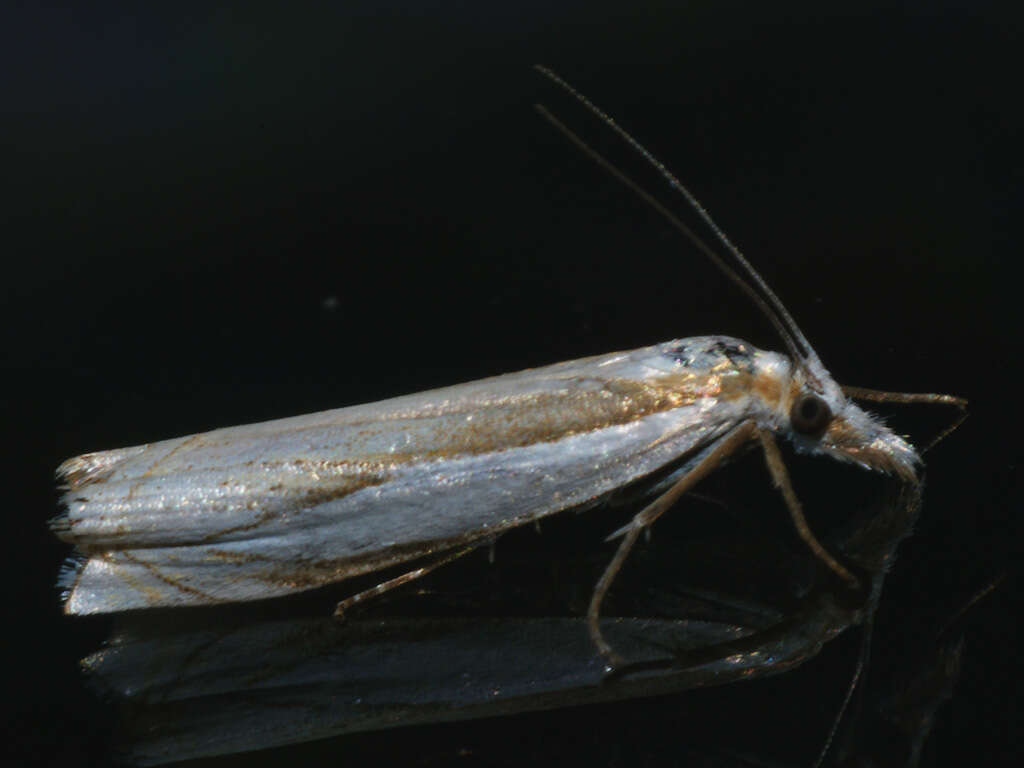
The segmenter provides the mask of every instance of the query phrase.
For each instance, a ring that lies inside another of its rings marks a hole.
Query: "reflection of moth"
[[[789,438],[799,451],[825,455],[888,474],[916,488],[920,458],[913,447],[849,398],[964,404],[956,398],[936,395],[896,395],[838,386],[777,297],[674,178],[664,172],[726,245],[727,264],[657,203],[651,201],[754,299],[780,333],[787,354],[763,351],[724,335],[691,338],[544,367],[380,402],[80,456],[66,462],[57,470],[66,488],[65,511],[53,527],[83,555],[64,578],[67,613],[80,614],[247,601],[294,593],[423,558],[431,562],[369,592],[375,595],[516,527],[562,510],[581,507],[628,485],[645,482],[652,502],[615,535],[623,541],[595,589],[588,612],[588,627],[595,646],[610,663],[617,658],[601,633],[598,617],[602,598],[639,535],[685,492],[751,441],[760,444],[801,536],[817,557],[851,588],[861,587],[858,578],[820,544],[807,526],[774,438]],[[591,106],[614,130],[615,123]]]
[[[94,680],[125,704],[118,742],[134,763],[151,764],[262,749],[327,737],[410,725],[470,719],[599,702],[620,701],[777,675],[811,659],[827,641],[851,626],[870,621],[875,601],[855,606],[836,593],[829,578],[812,578],[784,600],[762,599],[759,588],[711,595],[715,607],[732,606],[716,619],[679,618],[672,611],[687,584],[656,580],[662,562],[689,551],[690,541],[661,536],[655,560],[646,558],[631,572],[635,583],[649,583],[661,618],[602,618],[601,629],[617,650],[634,662],[628,673],[609,681],[592,653],[583,618],[494,614],[488,604],[434,602],[421,595],[339,623],[328,617],[266,615],[265,606],[233,605],[214,612],[141,612],[124,617],[111,641],[83,662]],[[860,510],[844,535],[829,538],[838,553],[870,581],[876,597],[899,541],[912,530],[917,511],[916,487],[891,482],[879,504]],[[721,544],[728,563],[728,542],[735,541],[738,553],[764,561],[780,556],[778,538],[745,531],[723,541],[702,530],[696,542]],[[711,716],[709,720],[685,724],[688,739],[673,745],[673,758],[713,748],[728,727]],[[730,702],[743,702],[750,689],[735,685]],[[505,551],[526,550],[533,537],[524,536]],[[460,591],[461,578],[441,581]],[[424,601],[434,607],[425,617],[421,611]],[[675,658],[664,664],[667,649]]]

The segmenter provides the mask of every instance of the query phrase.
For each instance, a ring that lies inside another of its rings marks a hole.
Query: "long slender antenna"
[[[535,69],[575,98],[589,111],[616,133],[632,148],[636,151],[666,180],[669,186],[677,190],[711,230],[763,295],[763,300],[758,303],[763,312],[766,304],[770,309],[769,316],[776,327],[784,326],[787,332],[781,334],[796,359],[802,361],[812,361],[820,365],[820,360],[786,308],[760,275],[718,226],[707,211],[695,197],[664,164],[653,155],[614,120],[550,69],[540,65],[533,65]],[[723,270],[724,261],[716,254],[712,260]],[[733,279],[739,278],[733,269],[725,272]],[[707,255],[710,250],[705,246],[702,250]],[[605,167],[611,164],[603,163]]]
[[[598,165],[619,181],[662,216],[688,239],[749,297],[774,326],[795,359],[799,359],[801,354],[795,340],[780,318],[750,284],[674,214],[650,193],[586,143],[542,105],[536,104],[535,109],[582,152]]]

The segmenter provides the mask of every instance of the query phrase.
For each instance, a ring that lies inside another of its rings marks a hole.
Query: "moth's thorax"
[[[747,414],[765,428],[774,429],[783,428],[790,401],[796,394],[792,380],[792,364],[786,356],[773,352],[761,350],[740,339],[723,336],[707,336],[679,340],[662,345],[664,354],[694,376],[704,378],[708,394],[727,402],[744,403]]]

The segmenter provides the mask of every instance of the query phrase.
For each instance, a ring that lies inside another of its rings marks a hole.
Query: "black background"
[[[953,699],[941,712],[926,760],[935,765],[1011,762],[1020,722],[1015,615],[1019,597],[1019,277],[1020,164],[1020,23],[978,3],[820,4],[567,2],[498,4],[349,2],[198,10],[30,7],[3,24],[0,143],[4,146],[4,310],[6,529],[6,702],[13,707],[3,745],[19,763],[103,762],[105,719],[80,682],[74,662],[103,640],[105,622],[61,618],[53,581],[66,550],[44,526],[56,508],[52,469],[67,456],[223,426],[330,408],[681,336],[723,332],[778,349],[770,328],[735,290],[648,210],[565,143],[530,107],[539,100],[660,194],[665,188],[601,126],[528,68],[538,61],[553,67],[627,127],[685,181],[774,287],[839,381],[900,391],[946,391],[971,398],[971,419],[928,457],[928,487],[918,534],[903,547],[882,607],[875,659],[883,674],[913,660],[915,644],[994,578],[1009,576],[966,617],[963,674]],[[670,764],[681,759],[687,718],[722,691],[344,739],[215,763],[221,765],[354,762],[548,764],[578,758],[597,765]],[[824,737],[820,716],[837,706],[856,645],[836,643],[808,668],[763,684],[761,704],[744,707],[728,727],[762,737],[762,758],[807,765]],[[916,407],[895,414],[892,424],[924,444],[948,415]],[[814,463],[795,476],[808,505],[838,491],[815,485]],[[783,514],[763,474],[765,514]]]

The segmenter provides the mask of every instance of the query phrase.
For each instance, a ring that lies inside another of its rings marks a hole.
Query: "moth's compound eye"
[[[790,413],[790,421],[793,429],[798,433],[809,436],[820,436],[826,430],[832,419],[832,413],[827,403],[816,394],[808,393],[799,396],[793,403]]]

